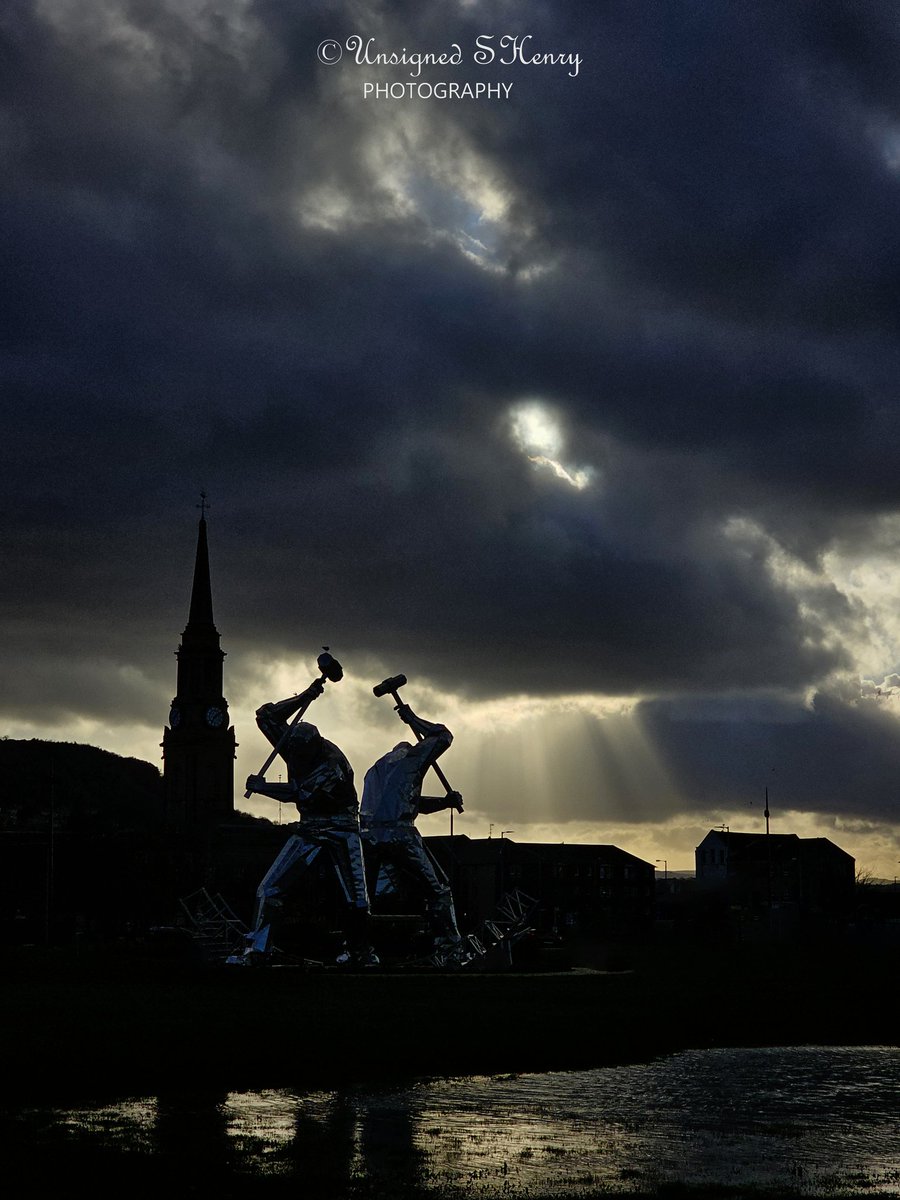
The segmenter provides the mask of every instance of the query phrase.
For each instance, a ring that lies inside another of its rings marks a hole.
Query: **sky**
[[[900,465],[900,339],[900,18],[893,0],[784,5],[780,0],[397,0],[8,0],[0,13],[2,524],[0,733],[87,743],[157,763],[189,601],[200,492],[207,492],[214,612],[225,652],[225,687],[238,740],[237,806],[278,820],[275,801],[243,798],[243,782],[267,757],[253,710],[307,686],[325,644],[345,668],[308,716],[349,755],[358,776],[404,734],[390,701],[371,694],[384,675],[407,674],[406,701],[456,735],[441,765],[466,802],[455,832],[530,840],[613,843],[669,871],[693,869],[693,851],[711,827],[762,833],[767,791],[773,831],[831,837],[875,877],[892,878],[900,865]],[[444,813],[421,821],[423,833],[447,831]]]

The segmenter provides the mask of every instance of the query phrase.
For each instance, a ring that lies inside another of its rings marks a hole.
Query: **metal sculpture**
[[[392,695],[399,718],[413,731],[417,743],[401,742],[375,762],[365,775],[360,813],[367,868],[375,899],[397,888],[397,875],[407,878],[426,898],[433,942],[432,959],[436,965],[460,965],[470,958],[468,946],[459,933],[451,889],[446,875],[427,848],[414,822],[420,813],[432,813],[448,809],[463,812],[462,796],[452,788],[435,761],[449,748],[453,739],[448,727],[421,718],[399,697],[399,688],[408,683],[404,675],[387,678],[372,689],[375,696]],[[428,770],[433,769],[445,787],[445,796],[431,798],[420,793]]]
[[[337,682],[344,676],[339,662],[326,652],[316,660],[321,674],[303,693],[260,707],[256,713],[257,724],[274,748],[258,775],[250,775],[246,782],[247,796],[256,793],[296,804],[300,817],[298,832],[289,838],[257,889],[254,917],[242,962],[258,962],[270,953],[272,919],[323,852],[330,861],[343,898],[345,944],[337,962],[347,965],[375,965],[378,961],[368,936],[369,903],[360,835],[359,807],[351,765],[342,751],[302,717],[314,700],[323,694],[326,681]],[[288,783],[267,783],[264,772],[279,753],[287,766]]]

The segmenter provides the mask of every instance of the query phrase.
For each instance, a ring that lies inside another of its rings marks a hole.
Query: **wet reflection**
[[[238,1153],[231,1136],[227,1106],[228,1094],[220,1091],[188,1090],[161,1094],[156,1101],[153,1133],[156,1152],[165,1164],[175,1166],[188,1187],[197,1187],[205,1180],[211,1180],[231,1173],[238,1164]]]
[[[390,1090],[352,1089],[303,1093],[281,1090],[248,1093],[182,1092],[83,1109],[33,1110],[0,1114],[0,1134],[36,1156],[49,1149],[61,1164],[72,1151],[88,1152],[91,1165],[117,1163],[120,1180],[150,1164],[180,1183],[183,1192],[213,1192],[217,1183],[238,1178],[294,1180],[308,1194],[340,1197],[360,1190],[392,1196],[531,1194],[649,1191],[665,1184],[793,1189],[812,1197],[859,1193],[896,1195],[900,1186],[900,1149],[896,1136],[900,1097],[900,1049],[874,1048],[693,1051],[653,1063],[569,1073],[420,1081]]]
[[[285,1144],[284,1166],[291,1174],[303,1179],[313,1194],[345,1190],[358,1166],[358,1118],[357,1107],[352,1097],[343,1092],[319,1096],[298,1098],[284,1094],[281,1101],[293,1108],[294,1126],[292,1139]]]
[[[314,1192],[337,1192],[361,1181],[409,1190],[421,1182],[421,1166],[425,1156],[416,1146],[408,1091],[370,1095],[356,1091],[319,1092],[300,1095],[277,1091],[231,1095],[226,1106],[229,1135],[238,1151],[243,1171],[297,1177]]]
[[[367,1178],[379,1188],[394,1187],[400,1194],[423,1182],[426,1170],[427,1152],[417,1144],[415,1124],[409,1091],[399,1091],[392,1094],[383,1094],[376,1104],[368,1102],[361,1106],[360,1121],[360,1138],[361,1166]]]

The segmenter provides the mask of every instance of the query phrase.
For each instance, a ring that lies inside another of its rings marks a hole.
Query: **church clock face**
[[[206,710],[205,719],[208,725],[214,728],[221,726],[225,719],[225,715],[221,708],[215,706],[211,706]]]
[[[169,724],[172,729],[176,728],[180,724],[181,716],[180,710],[174,706],[170,709],[169,716]]]

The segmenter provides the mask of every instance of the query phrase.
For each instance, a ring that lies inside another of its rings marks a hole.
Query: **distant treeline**
[[[51,815],[55,826],[59,831],[88,833],[130,828],[150,831],[160,827],[163,820],[163,781],[160,771],[151,764],[134,758],[126,758],[89,745],[3,738],[0,742],[0,829],[35,830],[46,828]]]
[[[235,812],[232,827],[237,860],[225,869],[203,830],[191,837],[166,826],[163,777],[155,765],[82,744],[0,739],[0,942],[66,942],[77,934],[105,937],[168,920],[178,912],[178,897],[200,886],[226,887],[229,893],[252,897],[256,881],[274,853],[268,845],[254,858],[242,863],[241,850],[251,827],[264,834],[272,823]]]

